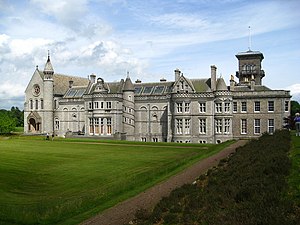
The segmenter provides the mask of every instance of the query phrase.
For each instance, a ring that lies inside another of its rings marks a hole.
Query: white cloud
[[[19,97],[24,95],[24,87],[22,85],[14,83],[7,82],[3,82],[5,83],[0,84],[0,98],[2,99],[6,99],[8,97],[13,97],[11,98]]]
[[[7,82],[3,82],[5,83],[0,84],[0,100],[1,104],[0,105],[0,109],[2,108],[9,109],[13,106],[16,106],[20,108],[21,109],[23,108],[24,98],[24,86],[23,86],[20,84]]]
[[[11,40],[10,44],[9,44],[11,49],[12,55],[17,57],[26,54],[30,54],[32,53],[34,49],[39,48],[52,43],[53,41],[41,38],[31,38],[27,39],[17,39]]]
[[[181,29],[200,29],[206,27],[210,25],[207,20],[203,19],[201,19],[199,15],[192,14],[176,13],[171,13],[169,14],[159,15],[155,17],[151,18],[152,21],[160,25],[174,29],[178,30]]]
[[[53,0],[49,1],[39,0],[31,0],[31,4],[40,8],[44,14],[47,14],[48,16],[52,16],[58,20],[58,21],[66,24],[70,24],[76,25],[74,24],[87,10],[87,5],[88,1],[86,0],[75,0],[77,1],[69,0]]]
[[[292,100],[296,100],[296,101],[300,102],[300,84],[294,84],[285,88],[286,90],[290,90],[290,92],[292,96]]]

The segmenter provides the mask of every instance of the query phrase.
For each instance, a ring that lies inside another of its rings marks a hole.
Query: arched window
[[[42,98],[41,101],[41,109],[44,109],[44,102]]]
[[[140,120],[143,121],[147,120],[147,108],[144,106],[143,105],[140,109]]]
[[[69,109],[65,108],[63,110],[63,117],[64,121],[68,121],[68,110]]]
[[[30,108],[32,111],[33,107],[33,101],[34,100],[30,99]]]
[[[59,130],[60,126],[60,122],[58,118],[56,116],[54,124],[55,130]]]
[[[152,120],[157,121],[158,119],[158,107],[156,106],[152,106],[151,111],[152,109],[152,114],[151,112],[152,116]]]
[[[76,121],[77,119],[77,115],[76,108],[72,108],[72,117],[73,121]]]

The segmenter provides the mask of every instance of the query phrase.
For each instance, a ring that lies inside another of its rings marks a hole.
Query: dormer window
[[[97,81],[95,91],[104,92],[108,91],[107,90],[104,86],[104,80],[102,78],[98,78]]]

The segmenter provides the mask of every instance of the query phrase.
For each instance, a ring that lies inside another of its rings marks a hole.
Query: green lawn
[[[229,144],[229,142],[218,145],[201,145],[166,143],[157,144],[126,142],[99,142],[94,140],[64,139],[56,139],[52,141],[45,141],[43,137],[16,137],[0,137],[0,224],[76,224],[119,202],[137,194],[183,169],[195,162],[216,153]]]

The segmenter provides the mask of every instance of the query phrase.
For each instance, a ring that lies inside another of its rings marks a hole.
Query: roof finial
[[[127,78],[129,78],[129,71],[127,71]]]
[[[249,25],[248,28],[249,32],[248,37],[248,50],[251,51],[251,28]]]
[[[47,61],[50,61],[50,50],[48,50],[48,57]]]

